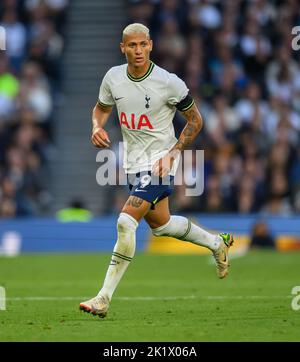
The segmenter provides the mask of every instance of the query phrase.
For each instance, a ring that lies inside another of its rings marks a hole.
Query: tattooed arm
[[[195,104],[189,109],[181,113],[186,120],[187,121],[186,125],[181,133],[177,143],[174,145],[167,155],[155,163],[153,170],[154,174],[162,177],[166,176],[169,172],[172,166],[175,159],[186,147],[192,143],[201,130],[203,125],[203,121],[198,109]]]
[[[201,130],[203,125],[203,121],[198,109],[195,103],[190,109],[186,111],[181,113],[185,119],[186,119],[187,123],[179,137],[178,141],[169,152],[171,157],[175,158],[179,152],[183,151],[186,147],[192,143]]]

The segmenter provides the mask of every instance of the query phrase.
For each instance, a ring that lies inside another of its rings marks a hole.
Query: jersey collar
[[[127,72],[126,70],[128,78],[132,81],[137,82],[143,81],[145,79],[150,75],[153,69],[155,64],[151,61],[150,60],[150,65],[146,73],[141,77],[133,77],[128,71],[128,66],[127,68]]]

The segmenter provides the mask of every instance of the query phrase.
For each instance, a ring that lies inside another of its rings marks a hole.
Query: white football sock
[[[127,268],[134,255],[135,251],[136,238],[135,234],[138,224],[138,222],[131,216],[125,213],[120,213],[118,220],[117,226],[118,234],[118,239],[113,250],[111,262],[110,262],[103,285],[101,289],[98,294],[98,296],[106,296],[110,301],[116,288]]]
[[[174,215],[172,215],[169,220],[166,224],[154,229],[152,229],[152,233],[157,236],[170,236],[181,240],[186,241],[209,248],[211,250],[217,250],[220,244],[221,238],[217,235],[211,234],[206,231],[193,223],[185,217]]]

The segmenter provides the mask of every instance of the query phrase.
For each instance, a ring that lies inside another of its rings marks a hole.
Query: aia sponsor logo
[[[123,126],[127,128],[127,129],[131,129],[135,130],[135,129],[139,130],[143,128],[153,129],[153,127],[147,115],[143,114],[139,116],[137,116],[133,113],[129,116],[127,116],[123,111],[120,116],[120,124],[121,128]]]

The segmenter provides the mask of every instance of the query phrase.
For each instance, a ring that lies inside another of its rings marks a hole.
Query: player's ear
[[[149,40],[150,46],[150,51],[152,51],[153,46],[153,42],[150,38]]]
[[[124,43],[122,42],[121,41],[120,46],[121,51],[124,55],[125,52],[124,47]]]

